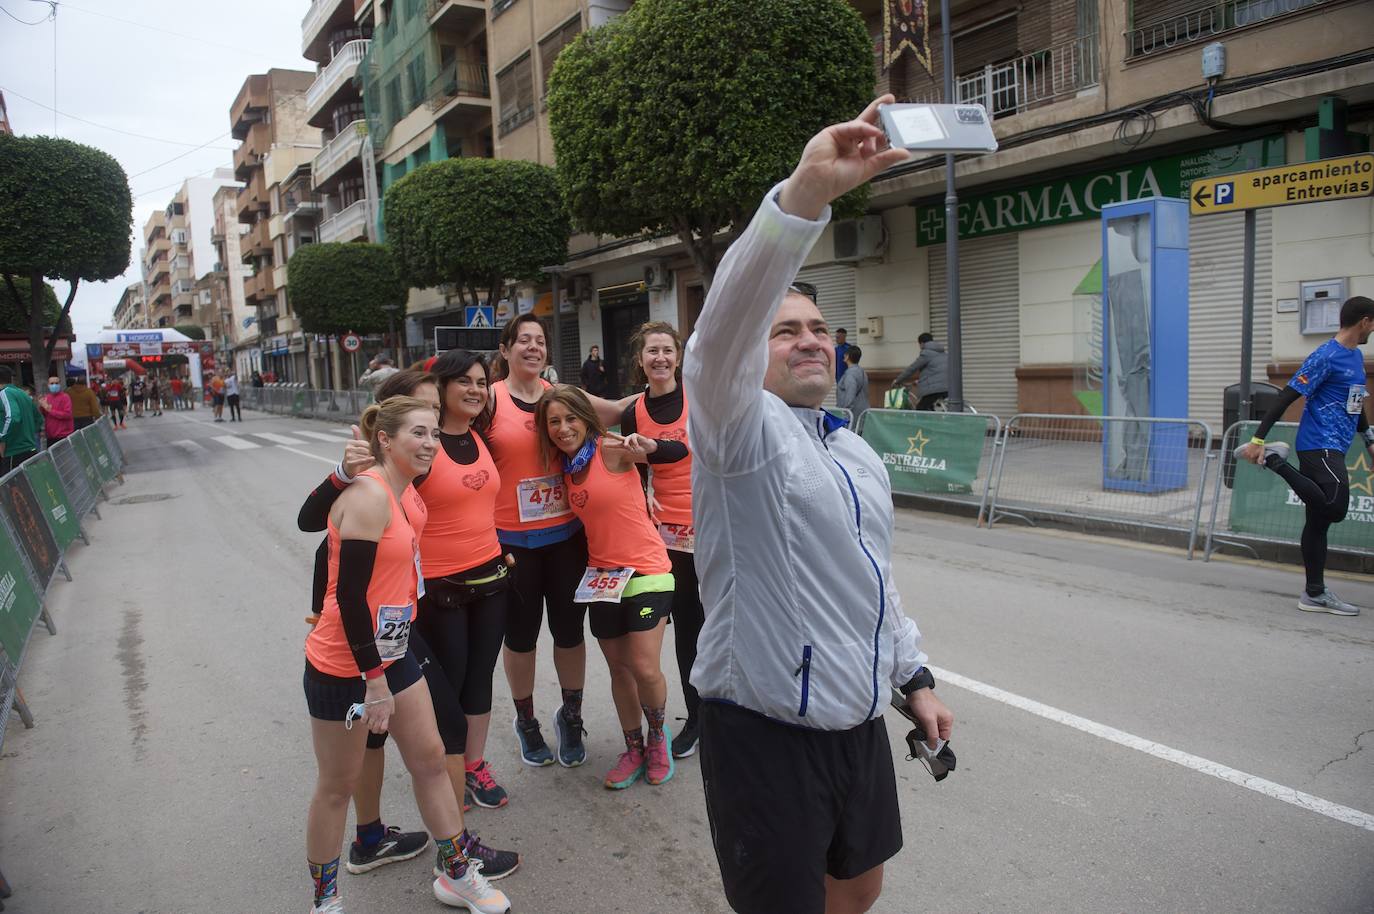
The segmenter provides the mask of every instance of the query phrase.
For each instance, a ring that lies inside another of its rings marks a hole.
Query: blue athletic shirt
[[[1332,338],[1311,353],[1288,385],[1305,397],[1306,401],[1296,440],[1296,450],[1327,449],[1345,453],[1354,437],[1366,394],[1366,378],[1362,352],[1358,349],[1348,349]]]

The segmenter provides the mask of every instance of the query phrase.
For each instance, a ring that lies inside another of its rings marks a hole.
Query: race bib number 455
[[[603,569],[588,567],[577,588],[574,599],[576,603],[606,602],[619,603],[626,587],[634,574],[634,568]]]
[[[404,656],[408,647],[408,638],[414,615],[414,605],[398,606],[383,605],[378,610],[376,635],[375,640],[380,659],[384,662],[399,660]]]
[[[567,489],[561,474],[523,479],[519,482],[517,492],[519,504],[520,521],[525,523],[534,522],[563,516],[571,513],[568,501]]]

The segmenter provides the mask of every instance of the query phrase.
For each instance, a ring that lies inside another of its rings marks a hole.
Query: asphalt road
[[[1012,528],[982,531],[964,520],[900,511],[895,566],[907,609],[921,624],[933,665],[949,674],[938,690],[956,714],[957,773],[937,786],[915,762],[896,761],[907,849],[891,863],[878,912],[1370,911],[1374,905],[1374,582],[1332,579],[1333,588],[1368,611],[1355,620],[1298,613],[1299,569],[1233,561],[1188,562],[1176,552]],[[311,558],[319,538],[294,529],[299,501],[340,456],[341,426],[248,413],[245,424],[214,424],[199,410],[136,420],[120,435],[131,463],[126,481],[86,526],[93,542],[68,554],[74,582],[56,582],[48,597],[59,635],[37,632],[20,681],[39,724],[27,732],[13,718],[0,759],[0,867],[17,889],[7,912],[304,912],[309,906],[302,831],[314,770],[300,681]],[[508,690],[498,666],[490,760],[513,798],[507,810],[471,812],[468,824],[491,843],[524,853],[522,871],[501,883],[520,913],[725,912],[694,759],[668,785],[611,793],[599,785],[620,744],[601,657],[589,644],[588,766],[531,770],[516,761]],[[442,911],[428,891],[428,857],[342,880],[350,912]],[[390,749],[383,807],[388,823],[420,827],[407,776]],[[557,707],[557,686],[544,642],[535,701],[546,721]],[[683,712],[670,648],[670,716]],[[889,714],[894,748],[907,729]]]

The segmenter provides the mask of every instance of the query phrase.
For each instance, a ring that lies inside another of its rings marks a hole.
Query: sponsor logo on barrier
[[[12,572],[6,571],[0,581],[0,610],[7,613],[11,611],[16,599],[17,580]]]
[[[933,471],[944,471],[948,468],[944,459],[924,456],[925,447],[933,440],[918,429],[915,435],[907,437],[908,449],[905,454],[883,453],[883,462],[899,471],[923,474]]]

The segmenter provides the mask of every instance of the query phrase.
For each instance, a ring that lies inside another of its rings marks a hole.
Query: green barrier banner
[[[887,469],[894,492],[913,494],[970,494],[978,474],[985,443],[988,422],[984,417],[930,412],[869,410],[865,413],[862,436],[880,456]]]
[[[95,458],[93,450],[89,442],[90,433],[84,429],[71,437],[73,448],[90,483],[93,492],[97,493],[97,500],[102,489],[103,477]]]
[[[39,586],[45,589],[61,559],[61,551],[45,518],[42,506],[23,472],[12,472],[0,484],[0,508],[26,557]]]
[[[0,642],[12,663],[18,663],[34,621],[41,612],[40,602],[12,534],[4,525],[0,525]]]
[[[92,426],[90,432],[83,438],[90,449],[92,457],[97,467],[101,482],[108,482],[117,475],[117,468],[110,454],[99,426]]]
[[[1304,504],[1280,476],[1248,462],[1239,462],[1236,467],[1229,521],[1231,530],[1293,540],[1299,540],[1305,520]],[[1374,550],[1374,463],[1358,435],[1345,458],[1350,484],[1350,501],[1345,520],[1328,528],[1329,545]],[[1267,437],[1269,441],[1283,441],[1293,445],[1297,429],[1292,427],[1275,427]],[[1247,441],[1253,434],[1256,425],[1241,428],[1238,440]],[[1297,459],[1294,453],[1289,462],[1296,466]]]
[[[79,534],[78,519],[55,467],[48,454],[44,453],[28,460],[23,465],[23,470],[38,501],[60,550],[64,550]]]

